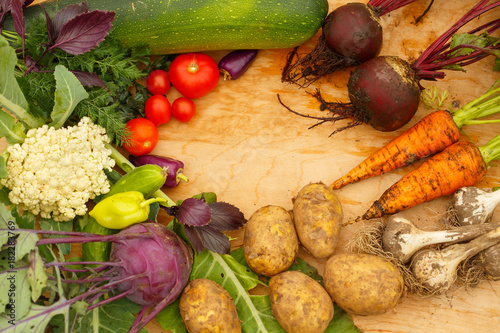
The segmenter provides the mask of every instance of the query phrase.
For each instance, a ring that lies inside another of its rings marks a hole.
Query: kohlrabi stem
[[[118,167],[120,167],[124,172],[128,172],[131,170],[135,169],[135,166],[124,156],[115,148],[111,144],[105,143],[106,148],[111,149],[111,156],[115,161]],[[153,197],[165,199],[165,202],[163,203],[160,202],[160,205],[163,205],[167,207],[175,206],[176,202],[169,197],[160,189],[153,193]]]
[[[130,294],[133,290],[131,289],[127,291],[108,298],[104,300],[94,303],[87,307],[87,311],[91,310],[100,306],[104,305],[121,298],[125,297]]]
[[[120,264],[112,262],[89,261],[82,261],[78,262],[72,261],[74,262],[69,261],[71,262],[50,262],[45,264],[46,267],[62,266],[81,265],[97,265],[116,266],[120,266]],[[84,270],[87,271],[89,270]]]

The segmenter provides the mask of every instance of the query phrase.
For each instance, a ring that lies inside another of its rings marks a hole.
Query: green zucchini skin
[[[114,11],[113,34],[127,47],[148,45],[153,54],[171,54],[217,50],[246,49],[280,49],[294,47],[304,43],[316,34],[321,27],[329,9],[328,0],[140,0],[87,0],[91,11],[95,9]],[[82,2],[77,0],[50,0],[43,4],[51,16],[66,5]],[[44,15],[42,8],[36,5],[25,9],[25,20],[38,15]]]

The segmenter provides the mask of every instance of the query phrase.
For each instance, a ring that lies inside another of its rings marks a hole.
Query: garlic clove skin
[[[486,223],[490,221],[496,207],[500,202],[500,191],[487,192],[487,191],[471,186],[469,187],[462,187],[454,194],[452,202],[452,207],[458,223],[460,225],[466,225]]]
[[[423,287],[427,288],[430,292],[438,294],[445,292],[452,285],[456,278],[458,265],[463,261],[490,247],[500,243],[500,227],[496,227],[494,230],[475,238],[467,243],[454,244],[441,250],[424,249],[416,252],[412,260],[411,269],[415,278]]]
[[[412,272],[417,281],[425,288],[434,293],[439,294],[449,289],[456,279],[457,274],[456,271],[461,261],[465,259],[465,255],[459,256],[456,255],[457,252],[454,246],[450,246],[448,250],[442,251],[438,251],[430,249],[425,249],[420,251],[415,255],[412,266]]]
[[[480,265],[489,279],[494,280],[500,280],[500,243],[488,248],[478,254],[478,257],[480,261]]]
[[[458,227],[450,230],[425,231],[417,227],[409,220],[397,214],[391,216],[388,220],[382,236],[382,242],[383,250],[390,253],[398,260],[403,263],[408,263],[413,255],[419,250],[430,245],[445,243],[455,243],[459,241],[467,241],[479,236],[496,228],[498,224],[488,224]]]

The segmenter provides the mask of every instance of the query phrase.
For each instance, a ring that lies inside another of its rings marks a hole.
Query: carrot
[[[376,151],[345,175],[333,182],[330,186],[334,189],[338,189],[342,187],[365,179],[383,174],[401,167],[407,166],[416,161],[439,152],[458,141],[460,137],[460,129],[466,125],[500,122],[500,119],[490,120],[476,120],[484,117],[500,112],[500,88],[493,89],[500,83],[499,78],[486,93],[451,114],[447,111],[442,110],[434,111],[380,149]]]
[[[396,213],[443,196],[451,195],[461,187],[474,185],[481,181],[487,171],[487,165],[490,161],[500,157],[500,134],[484,146],[478,147],[468,141],[460,141],[455,143],[427,160],[418,168],[408,173],[384,192],[380,198],[374,202],[370,208],[361,216],[344,224],[345,225],[364,220],[376,218]]]

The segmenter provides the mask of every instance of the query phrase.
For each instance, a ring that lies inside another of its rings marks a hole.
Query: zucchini
[[[163,186],[167,177],[167,170],[157,165],[151,164],[147,164],[135,168],[128,172],[112,185],[109,192],[104,195],[101,200],[106,198],[114,194],[130,191],[140,191],[146,199],[148,197]]]
[[[245,49],[281,49],[301,45],[315,35],[322,25],[329,8],[327,0],[162,0],[87,0],[90,10],[98,9],[115,12],[112,34],[127,47],[148,45],[153,54],[170,54],[216,50]],[[49,0],[42,3],[51,17],[59,10],[70,4],[79,3],[83,0]],[[35,5],[25,9],[25,23],[36,17],[46,17],[41,6]]]

